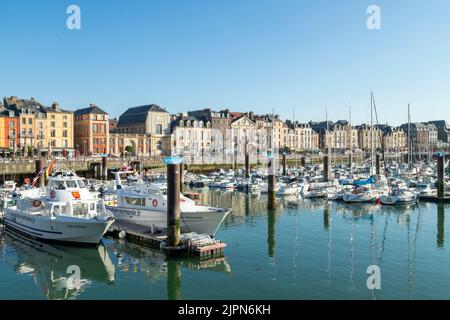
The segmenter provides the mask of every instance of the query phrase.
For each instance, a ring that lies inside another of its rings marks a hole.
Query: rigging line
[[[294,247],[293,264],[295,272],[295,278],[299,277],[298,276],[298,267],[296,262],[298,257],[298,252],[299,242],[298,223],[298,219],[299,211],[298,213],[298,208],[297,206],[295,225],[295,232],[294,243]]]
[[[410,239],[411,241],[410,222],[409,215],[408,213],[407,220],[407,248],[408,246],[407,255],[407,272],[408,290],[409,298],[411,298],[412,285],[412,281],[411,262],[411,248]]]
[[[413,241],[413,251],[411,269],[411,286],[410,291],[412,291],[413,287],[414,279],[415,268],[416,248],[416,244],[417,236],[419,232],[420,226],[421,214],[420,205],[419,207],[419,214],[418,212],[417,217],[416,228],[415,233]],[[412,292],[410,292],[410,296],[411,294]]]
[[[351,264],[350,273],[350,282],[351,288],[355,288],[353,276],[354,274],[354,253],[353,234],[353,218],[351,218],[350,223],[350,260]]]
[[[386,213],[385,225],[384,228],[383,232],[383,236],[381,244],[380,252],[379,263],[380,265],[382,262],[382,261],[384,254],[385,245],[385,241],[387,237],[387,230],[389,215],[389,213]]]
[[[381,144],[382,154],[383,165],[386,178],[388,175],[388,173],[386,165],[385,156],[385,145],[383,137],[381,130],[379,130],[378,133]],[[375,114],[377,126],[379,126],[378,114],[376,106],[376,104],[374,96],[373,97],[373,103]],[[390,187],[390,183],[388,179],[388,184]]]
[[[375,251],[376,237],[375,230],[374,217],[372,213],[371,228],[371,254],[372,264],[375,264]],[[375,292],[377,290],[371,290],[372,294],[372,297],[375,301],[377,298]]]
[[[332,217],[329,216],[329,220],[328,237],[328,262],[327,266],[328,282],[330,285],[331,279],[331,273],[332,255]],[[328,207],[328,202],[327,205]]]

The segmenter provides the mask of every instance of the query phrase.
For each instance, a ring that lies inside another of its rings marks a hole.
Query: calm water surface
[[[197,259],[168,260],[158,252],[122,241],[106,238],[98,248],[77,248],[44,244],[0,228],[0,299],[450,299],[450,254],[446,240],[450,221],[445,216],[449,206],[422,203],[416,206],[388,208],[370,204],[350,205],[319,200],[311,201],[292,198],[278,199],[277,210],[268,213],[266,197],[232,192],[204,191],[203,202],[234,209],[216,236],[228,244],[225,257],[201,262]],[[381,290],[367,290],[367,267],[371,265],[378,265],[381,270]],[[79,267],[81,280],[73,283],[67,269],[74,265]]]

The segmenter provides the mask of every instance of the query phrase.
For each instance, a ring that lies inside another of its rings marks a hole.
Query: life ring
[[[41,205],[41,201],[39,200],[33,200],[33,206],[36,207],[40,207]]]
[[[152,203],[153,207],[157,207],[158,206],[158,202],[157,199],[153,199]]]

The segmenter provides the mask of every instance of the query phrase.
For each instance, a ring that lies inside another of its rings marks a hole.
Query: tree
[[[128,153],[132,153],[133,149],[132,150],[132,146],[126,146],[125,148],[125,152]]]

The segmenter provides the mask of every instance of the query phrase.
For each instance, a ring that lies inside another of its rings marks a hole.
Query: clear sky
[[[118,116],[128,107],[152,103],[159,104],[172,113],[207,107],[215,109],[227,108],[237,111],[255,111],[259,113],[271,113],[273,109],[284,118],[292,118],[293,107],[297,121],[324,120],[326,107],[331,120],[348,118],[348,105],[352,106],[354,123],[370,121],[369,92],[374,90],[380,121],[397,125],[407,120],[407,103],[411,103],[413,121],[440,119],[450,120],[450,1],[446,0],[307,0],[110,0],[31,0],[1,1],[0,8],[1,69],[0,96],[34,97],[46,105],[56,101],[68,109],[83,108],[94,102],[113,116]],[[81,30],[68,30],[66,9],[71,3],[81,7]],[[368,30],[366,9],[371,3],[381,7],[381,30]]]

